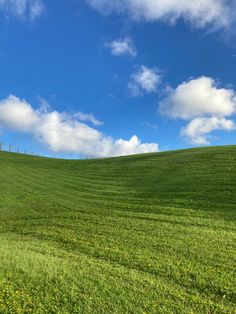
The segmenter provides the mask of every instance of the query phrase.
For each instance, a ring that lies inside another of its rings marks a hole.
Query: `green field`
[[[183,313],[190,314],[235,313],[236,297],[236,282],[235,278],[236,250],[236,146],[195,149],[97,160],[65,160],[44,158],[1,152],[0,159],[0,313],[135,313]]]

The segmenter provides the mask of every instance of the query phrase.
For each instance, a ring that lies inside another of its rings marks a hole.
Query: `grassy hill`
[[[1,152],[0,157],[0,313],[136,313],[187,313],[235,313],[236,283],[235,276],[236,252],[236,146],[195,149],[108,159],[78,161],[41,158]]]

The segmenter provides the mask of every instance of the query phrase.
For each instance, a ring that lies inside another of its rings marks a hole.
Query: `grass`
[[[0,152],[0,313],[136,313],[188,313],[236,313],[236,283],[235,276],[236,254],[236,146],[195,149],[108,159],[78,161],[41,158],[4,152]]]

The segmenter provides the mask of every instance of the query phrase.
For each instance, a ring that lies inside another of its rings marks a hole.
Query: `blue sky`
[[[101,0],[3,0],[0,5],[0,67],[2,76],[0,92],[0,140],[6,147],[10,144],[15,148],[50,156],[69,157],[104,157],[175,149],[205,145],[218,145],[235,144],[236,82],[235,77],[236,51],[234,28],[235,9],[232,1],[224,0],[209,0],[188,4],[184,1],[170,0],[119,0],[115,1]]]

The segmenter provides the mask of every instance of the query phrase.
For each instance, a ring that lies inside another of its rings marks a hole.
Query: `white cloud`
[[[127,55],[134,57],[137,55],[137,52],[134,44],[131,38],[127,37],[126,38],[120,39],[115,40],[110,42],[105,43],[105,47],[109,48],[111,51],[112,55],[116,56],[120,56]]]
[[[34,128],[34,126],[38,124],[39,122],[39,118],[38,113],[34,111],[32,107],[24,100],[20,100],[20,99],[14,96],[9,96],[8,98],[1,101],[0,102],[0,125],[7,128],[19,130],[23,132],[30,132],[30,130]]]
[[[217,86],[217,82],[213,79],[208,77],[201,77],[181,84],[175,89],[169,91],[169,95],[160,103],[160,109],[162,114],[168,116],[169,118],[176,119],[191,120],[189,124],[182,130],[181,135],[187,138],[191,143],[200,145],[209,143],[209,138],[208,134],[215,130],[225,130],[229,131],[234,129],[235,125],[233,121],[229,119],[225,119],[233,116],[236,112],[236,92],[231,89],[221,88]]]
[[[24,20],[27,19],[33,20],[37,18],[43,13],[44,9],[44,5],[42,0],[0,0],[0,10],[4,12],[5,14],[14,16]]]
[[[97,119],[92,113],[88,114],[82,113],[83,112],[78,112],[73,116],[75,117],[79,120],[85,122],[89,122],[93,124],[94,126],[98,126],[103,125],[103,122]]]
[[[218,116],[222,117],[227,116],[231,116],[235,112],[236,108],[236,95],[234,91],[230,89],[218,88],[215,80],[211,78],[204,76],[181,84],[175,89],[170,91],[169,95],[161,104],[161,111],[166,115],[172,118],[179,118],[188,120],[195,117],[204,116]]]
[[[54,152],[74,153],[92,157],[100,157],[117,156],[158,151],[158,145],[155,143],[141,143],[137,136],[133,136],[130,140],[126,141],[122,139],[115,140],[111,137],[106,136],[97,130],[88,126],[77,119],[76,116],[72,116],[65,113],[61,113],[57,111],[45,111],[45,108],[36,110],[27,102],[14,96],[10,96],[0,102],[0,126],[14,131],[26,133],[35,137],[40,141],[45,144]]]
[[[128,89],[130,92],[132,96],[136,97],[141,96],[145,93],[154,93],[156,92],[158,87],[161,82],[161,76],[159,70],[155,68],[149,68],[143,65],[141,65],[137,70],[136,72],[132,74],[130,80],[128,84]]]
[[[208,118],[200,117],[202,118],[194,118],[186,127],[182,129],[181,134],[183,136],[187,138],[192,144],[197,145],[203,145],[210,144],[209,138],[208,134],[215,130],[221,130],[230,131],[235,130],[236,126],[234,122],[232,120],[223,118],[216,117],[212,117]]]
[[[118,0],[114,1],[108,0],[85,0],[91,6],[99,11],[103,14],[109,14],[114,12],[127,15],[133,19],[138,20],[144,20],[148,21],[159,20],[166,21],[171,24],[175,23],[177,19],[182,19],[190,23],[195,27],[200,28],[208,26],[221,27],[225,27],[229,26],[234,15],[232,11],[234,3],[233,0],[199,0],[195,1],[189,0]]]

